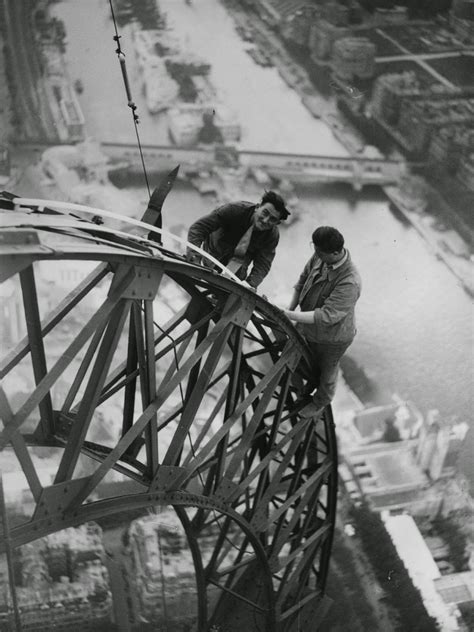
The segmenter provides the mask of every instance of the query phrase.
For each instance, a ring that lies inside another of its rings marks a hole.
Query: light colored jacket
[[[308,261],[294,289],[299,293],[299,304],[302,311],[314,311],[314,323],[301,325],[300,329],[307,340],[315,342],[334,343],[351,343],[356,333],[355,306],[361,292],[361,281],[359,273],[353,264],[349,252],[347,258],[342,265],[333,269],[329,266],[326,271],[322,261],[316,254]]]

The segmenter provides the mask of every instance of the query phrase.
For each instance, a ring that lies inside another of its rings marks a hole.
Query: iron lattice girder
[[[22,287],[27,335],[1,360],[0,368],[6,390],[0,390],[1,448],[13,452],[26,477],[35,505],[27,522],[11,530],[11,543],[16,547],[57,530],[129,508],[163,505],[175,507],[189,541],[196,572],[200,629],[220,619],[225,598],[260,612],[269,630],[290,628],[292,619],[309,603],[320,603],[325,584],[334,524],[337,481],[337,455],[331,411],[327,410],[317,426],[292,414],[296,393],[291,379],[295,371],[306,375],[312,366],[306,346],[288,320],[265,300],[229,279],[169,255],[154,256],[142,247],[133,252],[133,242],[107,244],[105,237],[84,248],[66,233],[62,247],[47,246],[49,235],[46,227],[34,231],[27,247],[0,248],[0,257],[8,263],[8,280]],[[45,288],[40,268],[44,263],[61,261],[99,262],[93,271],[42,317]],[[101,484],[113,468],[132,479],[144,490],[133,495],[100,500]],[[53,485],[42,486],[38,477],[35,446],[63,446]],[[11,404],[15,376],[31,369],[36,381],[24,402],[14,411]],[[104,407],[118,403],[123,413],[110,438],[102,439]],[[319,464],[314,472],[306,473],[306,455],[311,435],[318,436]],[[261,578],[264,597],[251,599],[244,586],[255,573]],[[207,610],[206,592],[211,585],[219,587],[223,596],[212,612]],[[83,317],[84,307],[93,292],[102,296],[100,305]],[[67,380],[67,386],[58,409],[56,385]],[[62,354],[58,350],[61,326],[68,331]],[[97,463],[92,473],[83,474],[83,459]],[[207,564],[203,563],[203,540],[210,549]],[[209,529],[217,529],[209,544]]]

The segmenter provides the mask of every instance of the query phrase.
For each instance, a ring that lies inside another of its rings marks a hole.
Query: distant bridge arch
[[[237,151],[239,164],[244,167],[263,169],[273,176],[283,178],[302,183],[319,181],[328,182],[348,182],[358,189],[367,184],[385,185],[399,182],[404,167],[402,162],[383,158],[370,158],[363,156],[340,157],[308,154],[257,151],[241,149]],[[203,170],[212,168],[219,162],[218,153],[221,147],[197,147],[187,148],[172,146],[149,145],[145,144],[142,148],[148,170],[166,171],[181,163],[183,170],[190,169]],[[103,151],[111,160],[135,170],[141,169],[141,160],[139,150],[132,144],[103,142],[101,146]]]

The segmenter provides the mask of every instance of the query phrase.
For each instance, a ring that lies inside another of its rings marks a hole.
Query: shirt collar
[[[340,267],[347,261],[348,257],[348,252],[349,251],[345,250],[344,256],[337,262],[333,264],[328,264],[327,266],[329,270],[335,270]]]

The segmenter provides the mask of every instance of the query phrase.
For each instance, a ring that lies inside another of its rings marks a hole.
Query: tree
[[[446,543],[449,549],[449,560],[453,565],[456,571],[459,572],[465,570],[468,556],[467,553],[467,538],[455,522],[449,518],[445,518],[441,517],[433,521],[433,528]]]

